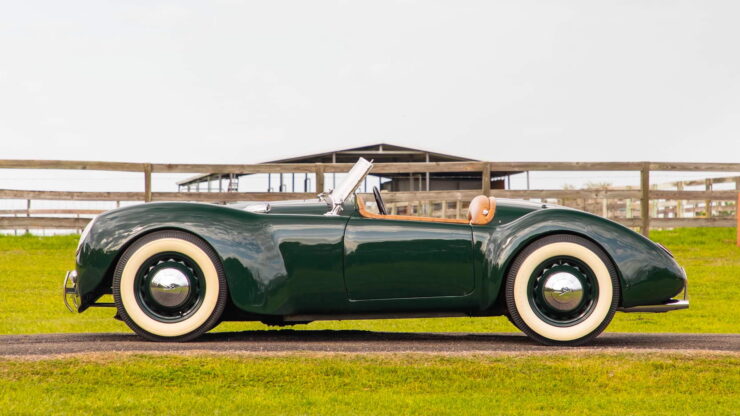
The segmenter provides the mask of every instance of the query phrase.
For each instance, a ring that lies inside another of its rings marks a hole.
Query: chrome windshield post
[[[326,193],[322,193],[318,195],[319,199],[325,201],[329,207],[329,211],[323,215],[331,216],[335,216],[340,214],[342,210],[342,205],[347,198],[351,195],[370,171],[373,166],[372,162],[360,157],[359,159],[348,173],[347,177],[341,182],[337,188],[333,189]]]

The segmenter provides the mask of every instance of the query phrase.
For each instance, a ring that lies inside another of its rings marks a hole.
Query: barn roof
[[[481,160],[395,145],[387,143],[378,143],[370,145],[300,156],[268,161],[264,163],[355,163],[360,156],[370,159],[377,163],[437,162],[476,161]],[[228,176],[214,173],[198,175],[178,182],[179,186],[184,186]],[[495,172],[502,176],[519,172]],[[383,177],[393,177],[393,174],[384,174]],[[241,174],[237,176],[243,176],[248,174]]]
[[[426,162],[426,156],[429,155],[430,161],[435,162],[462,161],[476,161],[478,160],[463,157],[401,146],[385,143],[376,144],[346,149],[330,151],[326,152],[271,161],[266,163],[355,163],[358,157],[371,157],[378,163],[409,162]]]

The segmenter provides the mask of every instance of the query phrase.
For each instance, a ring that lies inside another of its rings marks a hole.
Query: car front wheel
[[[219,258],[210,246],[194,235],[179,231],[159,231],[142,237],[125,250],[118,263],[113,278],[113,294],[119,317],[135,332],[146,339],[156,341],[188,341],[200,336],[218,323],[227,301],[227,287],[224,272]]]
[[[507,277],[505,292],[507,309],[513,323],[531,338],[545,345],[581,345],[590,341],[601,333],[611,321],[617,308],[620,294],[619,280],[614,266],[602,249],[592,242],[582,237],[562,234],[544,237],[527,246],[514,260]]]

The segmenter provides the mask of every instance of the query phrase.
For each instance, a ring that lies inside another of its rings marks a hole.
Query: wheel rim
[[[594,310],[598,296],[598,286],[595,274],[585,263],[575,258],[567,256],[558,256],[546,260],[536,267],[530,277],[528,287],[528,297],[533,310],[539,318],[552,325],[564,327],[576,325],[586,319]]]
[[[198,310],[204,299],[206,286],[204,275],[194,260],[180,253],[168,252],[158,254],[149,258],[138,269],[134,283],[137,302],[146,315],[160,322],[174,323],[187,319]]]

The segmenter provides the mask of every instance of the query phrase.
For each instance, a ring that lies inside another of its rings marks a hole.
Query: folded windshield
[[[326,202],[330,204],[330,210],[326,215],[338,215],[344,202],[355,190],[364,179],[373,167],[372,163],[363,158],[359,158],[359,159],[348,173],[346,178],[334,189],[325,195]]]

